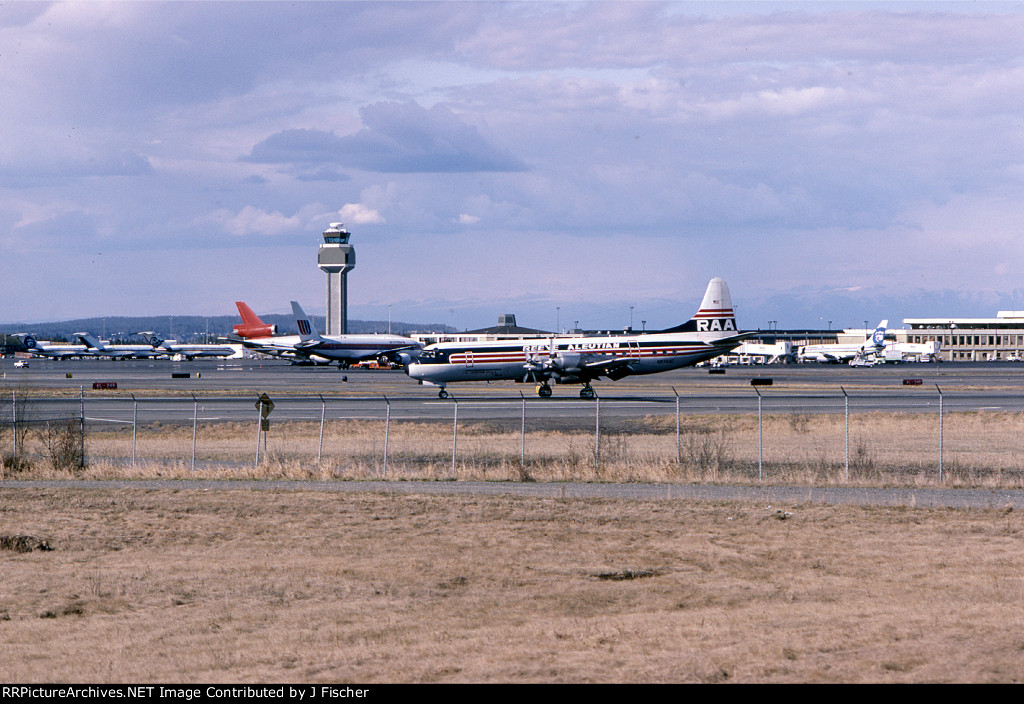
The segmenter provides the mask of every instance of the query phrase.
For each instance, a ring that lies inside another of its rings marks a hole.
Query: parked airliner
[[[89,332],[78,332],[73,335],[87,346],[87,355],[117,359],[138,358],[150,358],[159,356],[163,353],[148,345],[110,345],[107,341],[99,340]]]
[[[407,375],[424,383],[441,387],[439,397],[447,398],[445,387],[448,383],[464,381],[511,380],[538,383],[537,392],[541,397],[551,397],[551,384],[583,384],[579,397],[592,399],[595,395],[591,382],[603,376],[615,380],[631,375],[651,374],[690,366],[728,352],[754,333],[738,333],[728,287],[723,280],[714,277],[710,282],[698,311],[689,321],[663,331],[610,336],[576,337],[553,337],[547,339],[489,341],[469,343],[436,343],[428,346],[406,362]]]
[[[800,348],[798,355],[799,361],[804,362],[812,361],[833,363],[848,362],[865,359],[868,355],[879,356],[885,347],[885,337],[888,320],[882,320],[874,332],[861,343],[806,345]]]
[[[145,331],[137,334],[144,337],[157,353],[173,356],[178,355],[187,360],[191,360],[197,357],[218,357],[223,358],[240,355],[240,350],[226,344],[190,344],[180,343],[175,340],[166,340],[152,331]]]
[[[321,336],[311,319],[296,301],[291,302],[299,335],[249,337],[240,335],[238,340],[231,340],[257,352],[299,361],[313,361],[338,362],[341,368],[365,360],[383,357],[395,360],[395,354],[406,351],[418,351],[421,346],[417,341],[403,336],[386,334],[349,334],[333,336]],[[246,332],[270,328],[242,302],[236,302],[244,321],[241,326],[234,326],[237,334],[242,327]]]
[[[90,352],[85,344],[56,344],[40,342],[32,334],[18,333],[13,336],[21,341],[28,351],[36,355],[57,359],[63,359],[75,357],[90,356]]]

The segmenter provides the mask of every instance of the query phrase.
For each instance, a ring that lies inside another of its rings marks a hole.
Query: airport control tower
[[[318,265],[327,275],[327,296],[326,335],[338,335],[347,333],[347,287],[346,280],[347,272],[355,267],[355,250],[349,243],[350,234],[341,223],[331,223],[328,229],[323,232],[324,243],[319,246]]]

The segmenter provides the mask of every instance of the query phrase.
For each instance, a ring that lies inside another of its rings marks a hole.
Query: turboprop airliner
[[[693,365],[728,352],[754,333],[738,333],[728,287],[721,278],[712,278],[698,311],[689,321],[663,331],[610,336],[578,337],[556,337],[515,341],[504,340],[469,343],[434,343],[406,362],[406,373],[423,383],[441,387],[438,397],[447,398],[446,385],[455,381],[512,380],[537,383],[537,395],[546,398],[552,395],[551,384],[582,384],[580,398],[593,398],[596,394],[590,382],[603,376],[616,381],[627,376],[656,373]]]

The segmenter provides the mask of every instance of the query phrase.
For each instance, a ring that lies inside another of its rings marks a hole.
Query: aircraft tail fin
[[[307,342],[318,341],[321,337],[311,318],[305,314],[305,313],[297,301],[291,301],[291,305],[298,329],[301,341],[303,343]]]
[[[888,324],[888,320],[882,320],[871,336],[871,343],[875,349],[882,349],[885,345],[885,335]]]
[[[251,338],[258,337],[273,336],[277,334],[277,326],[272,324],[265,324],[251,309],[244,301],[236,301],[236,306],[243,322],[241,324],[233,326],[233,330],[236,335],[242,338]]]
[[[263,321],[259,318],[245,302],[241,301],[236,301],[236,306],[244,324],[264,325]]]
[[[25,348],[31,351],[38,351],[42,349],[42,347],[33,334],[25,333],[17,333],[12,336],[18,339]]]
[[[144,338],[146,342],[155,348],[161,347],[165,341],[161,336],[152,331],[144,331],[136,333],[136,334]]]
[[[90,349],[103,349],[104,345],[94,336],[87,332],[77,332],[73,335]]]
[[[730,294],[727,284],[721,279],[716,277],[710,280],[699,309],[689,321],[662,332],[688,332],[705,333],[708,341],[736,336],[738,332]]]

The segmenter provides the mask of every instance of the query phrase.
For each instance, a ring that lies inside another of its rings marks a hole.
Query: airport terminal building
[[[1024,361],[1024,311],[998,311],[996,318],[903,318],[906,329],[894,331],[899,341],[914,342],[926,342],[937,341],[941,343],[940,357],[941,361]]]

